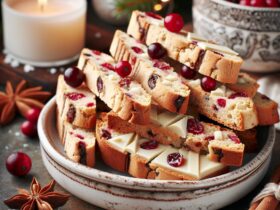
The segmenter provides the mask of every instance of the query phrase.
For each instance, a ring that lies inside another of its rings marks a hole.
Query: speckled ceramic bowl
[[[231,48],[238,52],[244,60],[243,69],[248,71],[268,73],[266,72],[280,71],[280,8],[258,8],[239,5],[223,0],[193,0],[193,21],[194,31],[198,34],[206,38]]]
[[[39,121],[38,126],[43,161],[51,176],[62,186],[74,195],[92,204],[108,209],[199,209],[217,209],[229,204],[241,198],[254,188],[258,184],[265,174],[269,166],[275,135],[275,131],[273,127],[263,128],[259,138],[262,148],[258,154],[252,155],[246,155],[244,166],[236,169],[233,168],[230,173],[200,181],[168,181],[150,180],[133,178],[125,174],[121,174],[106,167],[101,160],[97,160],[97,167],[94,169],[73,162],[66,157],[61,146],[55,126],[55,109],[56,111],[55,99],[52,99],[45,107],[42,111]]]

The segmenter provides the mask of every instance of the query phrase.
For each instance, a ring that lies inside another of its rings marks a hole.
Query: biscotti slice
[[[126,32],[138,40],[147,44],[148,45],[157,42],[161,44],[166,48],[169,57],[186,65],[204,75],[209,76],[223,83],[236,83],[243,60],[238,54],[238,53],[224,46],[217,45],[194,34],[183,30],[179,33],[174,33],[169,31],[164,27],[163,18],[157,15],[138,11],[133,11],[128,28]]]
[[[96,118],[96,100],[95,96],[85,85],[81,85],[81,86],[77,88],[73,88],[67,85],[64,80],[63,75],[58,76],[57,94],[56,99],[58,112],[63,121],[65,121],[77,127],[87,129],[91,129],[95,126]]]
[[[130,140],[131,135],[130,134],[125,136],[123,136],[125,134],[122,134],[112,129],[108,128],[107,121],[102,117],[103,118],[97,120],[96,127],[96,136],[98,144],[99,150],[100,150],[102,159],[105,163],[105,164],[118,171],[123,172],[127,172],[127,170],[129,162],[129,154],[121,148],[127,144],[129,144],[131,139]],[[118,142],[123,146],[116,146]],[[121,135],[122,137],[120,138]]]
[[[116,60],[125,60],[129,61],[132,65],[133,69],[131,75],[132,78],[140,83],[147,92],[152,96],[153,100],[157,102],[160,106],[171,112],[175,112],[185,114],[187,110],[190,92],[189,88],[183,83],[181,78],[174,70],[170,65],[165,62],[161,60],[155,60],[150,58],[147,52],[147,47],[134,39],[128,35],[121,31],[117,30],[115,33],[110,49],[110,52]]]
[[[231,128],[235,130],[242,131],[250,129],[258,125],[258,121],[256,107],[252,99],[243,93],[236,92],[231,90],[224,85],[218,83],[215,90],[209,92],[204,90],[201,86],[201,77],[198,75],[195,79],[191,80],[186,80],[185,78],[186,83],[190,88],[192,92],[191,99],[192,104],[197,107],[199,113],[227,127]]]
[[[90,90],[94,93],[112,109],[120,117],[125,120],[139,124],[147,124],[149,120],[151,104],[151,97],[137,82],[133,81],[128,77],[123,78],[118,75],[114,70],[115,62],[112,57],[106,54],[102,53],[98,51],[93,51],[88,49],[84,49],[81,54],[78,67],[82,69],[86,77],[86,83]]]
[[[260,93],[257,93],[253,99],[257,109],[259,125],[272,125],[278,123],[279,121],[278,104],[274,101],[267,97],[267,96]]]
[[[231,131],[212,124],[199,121],[191,116],[176,115],[176,114],[164,111],[166,112],[154,113],[153,117],[150,118],[155,122],[145,126],[132,124],[122,120],[113,113],[107,113],[108,121],[108,126],[113,129],[123,133],[130,132],[135,132],[141,136],[153,140],[160,142],[160,143],[172,145],[178,148],[182,147],[182,146],[198,153],[209,153],[209,159],[220,162],[226,165],[234,166],[238,166],[242,165],[244,152],[244,146],[234,132]],[[212,151],[218,152],[224,156],[218,159]]]
[[[91,167],[94,167],[95,163],[95,136],[93,131],[88,131],[84,129],[76,128],[74,128],[71,124],[67,124],[67,129],[64,139],[65,137],[64,143],[65,141],[64,149],[68,158],[69,158],[75,162]]]
[[[255,96],[259,87],[259,85],[256,80],[252,78],[252,77],[245,73],[239,73],[237,81],[235,84],[227,84],[226,86],[230,89],[236,92],[239,92],[244,94],[251,98]]]

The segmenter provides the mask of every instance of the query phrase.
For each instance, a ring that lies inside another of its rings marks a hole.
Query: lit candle
[[[26,0],[4,0],[2,3],[4,30],[4,45],[7,52],[15,57],[20,61],[37,66],[56,66],[66,64],[76,59],[84,46],[85,38],[86,14],[86,0]]]

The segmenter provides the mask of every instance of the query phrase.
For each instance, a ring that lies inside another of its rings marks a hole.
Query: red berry
[[[164,25],[167,29],[168,30],[172,32],[180,32],[184,25],[184,23],[183,19],[181,15],[174,13],[170,13],[172,14],[167,15],[164,20]]]
[[[217,98],[217,103],[220,107],[224,108],[226,105],[226,100],[225,99],[219,98],[218,100]]]
[[[201,134],[204,132],[204,127],[197,119],[191,118],[189,120],[188,118],[187,125],[187,130],[188,132],[196,135]]]
[[[181,70],[181,74],[184,78],[188,79],[192,79],[196,76],[197,72],[189,67],[185,65],[184,64]]]
[[[257,7],[266,7],[266,0],[251,0],[250,4],[252,5],[250,6]]]
[[[156,59],[160,59],[164,57],[167,53],[166,49],[159,43],[152,43],[154,44],[150,44],[148,47],[148,55],[151,57],[149,58]]]
[[[27,174],[30,170],[32,166],[32,162],[29,156],[26,154],[22,152],[15,152],[17,153],[12,153],[6,160],[6,167],[7,169],[12,175],[17,176],[23,176]]]
[[[142,149],[149,150],[156,149],[158,146],[158,142],[154,140],[150,140],[152,141],[147,141],[141,144],[140,146]]]
[[[212,135],[208,136],[203,139],[206,141],[211,141],[215,139],[216,138]]]
[[[29,110],[28,111],[26,115],[26,119],[31,122],[33,123],[37,123],[41,110],[42,109],[37,108],[33,108]]]
[[[179,167],[183,165],[184,161],[183,155],[179,153],[172,153],[167,156],[167,161],[169,165],[175,167]]]
[[[77,87],[81,85],[85,79],[85,75],[84,74],[81,70],[76,67],[71,67],[67,69],[64,73],[64,79],[67,84],[72,87]]]
[[[251,6],[251,0],[240,0],[239,4],[245,6]]]
[[[122,77],[123,77],[123,78],[128,76],[131,73],[132,69],[132,68],[129,62],[127,61],[121,61],[116,64],[116,68],[115,69],[118,74]]]
[[[201,81],[201,85],[203,89],[204,90],[208,92],[209,92],[216,89],[216,85],[217,85],[215,80],[210,77],[206,77],[208,76],[204,77],[203,77]]]
[[[276,8],[280,6],[280,4],[278,0],[266,0],[266,3],[267,7]]]
[[[21,126],[21,132],[25,135],[29,137],[33,137],[37,135],[37,128],[36,124],[30,121],[25,121]]]

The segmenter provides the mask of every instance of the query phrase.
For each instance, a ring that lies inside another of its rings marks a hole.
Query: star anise
[[[10,81],[7,82],[5,92],[0,92],[0,125],[4,125],[7,124],[13,120],[15,116],[17,110],[19,111],[21,115],[25,117],[29,109],[36,107],[41,109],[45,105],[42,103],[48,99],[51,94],[51,93],[44,91],[42,91],[42,87],[40,86],[36,87],[26,88],[26,82],[27,81],[23,80],[17,85],[18,86],[14,89]]]
[[[21,189],[19,189],[19,194],[16,195],[4,201],[4,202],[8,207],[13,209],[28,210],[53,210],[53,209],[64,205],[68,200],[70,196],[67,194],[60,193],[56,192],[54,192],[55,181],[53,180],[47,185],[46,186],[42,188],[36,179],[34,177],[30,186],[30,194],[27,190]]]

